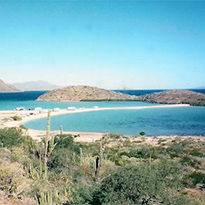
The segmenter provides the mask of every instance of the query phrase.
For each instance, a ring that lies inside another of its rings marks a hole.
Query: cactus
[[[99,157],[100,161],[99,166],[101,166],[103,158],[103,152],[102,143],[100,141],[99,146]]]
[[[50,111],[48,112],[47,123],[47,127],[46,134],[45,143],[44,162],[45,173],[44,177],[47,178],[47,163],[48,157],[47,159],[48,149],[48,143],[50,139]]]
[[[103,152],[102,143],[99,143],[99,154],[96,159],[95,162],[95,175],[97,175],[99,171],[101,166],[102,166],[103,156]]]
[[[52,152],[56,144],[54,144],[54,136],[52,136],[50,141],[49,142],[49,143],[48,155],[49,157]]]
[[[75,151],[73,154],[73,160],[75,163],[76,156],[75,155]]]
[[[63,128],[61,124],[60,126],[60,135],[64,134],[63,133]]]
[[[40,173],[39,174],[41,178],[42,176],[42,172],[43,174],[42,167],[41,156],[41,154],[39,160],[40,162],[40,166],[39,171]]]
[[[92,174],[94,175],[96,171],[95,159],[94,161],[91,157],[90,160],[90,169]]]
[[[52,205],[53,203],[53,199],[52,201],[53,197],[52,192],[49,193],[49,191],[47,194],[42,192],[41,192],[39,197],[39,195],[35,195],[35,199],[37,203],[37,204],[42,205]]]
[[[82,148],[80,148],[80,165],[82,165]]]

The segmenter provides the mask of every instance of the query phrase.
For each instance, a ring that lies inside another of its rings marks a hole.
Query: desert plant
[[[134,165],[130,165],[122,168],[113,173],[109,176],[104,179],[100,185],[99,189],[95,192],[92,204],[112,204],[115,202],[114,204],[149,204],[153,203],[174,204],[183,204],[188,203],[188,199],[179,191],[183,189],[182,185],[180,175],[181,170],[172,163],[165,161],[161,163],[153,164],[151,170],[148,163],[139,165],[139,166]]]
[[[60,135],[64,134],[63,133],[63,128],[61,124],[60,129]]]
[[[11,118],[15,121],[21,121],[23,119],[20,117],[15,115],[16,116],[14,116]]]
[[[145,132],[140,132],[139,134],[142,136],[146,135],[145,134]]]
[[[48,151],[48,145],[50,138],[50,111],[48,112],[47,121],[47,127],[46,134],[45,143],[44,158],[44,165],[45,173],[44,177],[47,178],[47,168],[48,170],[47,166],[48,156],[47,157]]]

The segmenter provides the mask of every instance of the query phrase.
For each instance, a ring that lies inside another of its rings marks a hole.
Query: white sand
[[[44,110],[42,112],[25,110],[26,111],[0,111],[0,128],[11,127],[18,127],[23,124],[27,123],[27,122],[47,117],[47,112],[48,111]],[[73,111],[68,110],[64,109],[60,109],[59,111],[51,111],[51,116],[63,115],[68,114],[78,113],[89,112],[99,111],[110,110],[136,110],[145,109],[170,108],[183,107],[187,107],[190,105],[186,104],[178,104],[176,105],[159,105],[153,106],[133,107],[119,107],[101,108],[95,107],[97,108],[80,108]],[[84,141],[89,142],[101,139],[104,133],[96,133],[76,132],[67,132],[67,131],[63,133],[69,134],[68,133],[73,135],[79,133],[80,137],[75,138],[76,141]],[[44,136],[45,136],[45,131],[35,130],[28,129],[27,134],[30,135],[33,139],[38,139]],[[16,121],[10,120],[6,121],[3,119],[8,118],[9,118],[16,115],[19,116],[23,119],[20,121]],[[51,135],[54,135],[59,133],[59,131],[51,131]]]

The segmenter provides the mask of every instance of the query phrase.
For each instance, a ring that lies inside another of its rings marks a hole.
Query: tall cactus
[[[100,141],[99,146],[99,152],[100,164],[101,166],[103,157],[103,152],[102,143]]]
[[[103,151],[102,144],[100,141],[99,146],[99,154],[96,159],[95,165],[96,167],[95,171],[95,175],[97,175],[99,171],[101,166],[102,166],[103,155]]]
[[[48,156],[47,158],[48,150],[48,143],[50,139],[50,111],[48,111],[47,122],[47,128],[46,132],[45,145],[44,157],[44,161],[45,175],[44,175],[46,179],[47,177],[47,164]]]
[[[64,134],[63,133],[63,128],[61,124],[60,126],[60,135]]]
[[[75,163],[76,157],[75,152],[73,152],[73,160]]]
[[[80,148],[80,165],[82,165],[82,148]]]

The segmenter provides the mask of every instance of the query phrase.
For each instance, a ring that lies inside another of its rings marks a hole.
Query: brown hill
[[[19,92],[19,90],[13,86],[11,85],[9,85],[5,83],[1,80],[0,81],[0,92]]]
[[[160,92],[146,95],[139,96],[139,100],[144,102],[153,103],[174,104],[187,103],[187,104],[196,105],[205,105],[205,95],[201,93],[198,93],[186,90],[171,90],[169,91]]]
[[[116,92],[103,89],[94,87],[86,86],[70,86],[65,88],[54,90],[43,95],[38,98],[37,101],[53,101],[58,102],[56,101],[64,102],[68,102],[91,101],[106,101],[110,100],[114,101],[123,100],[121,101],[137,100],[137,96],[132,96]]]

